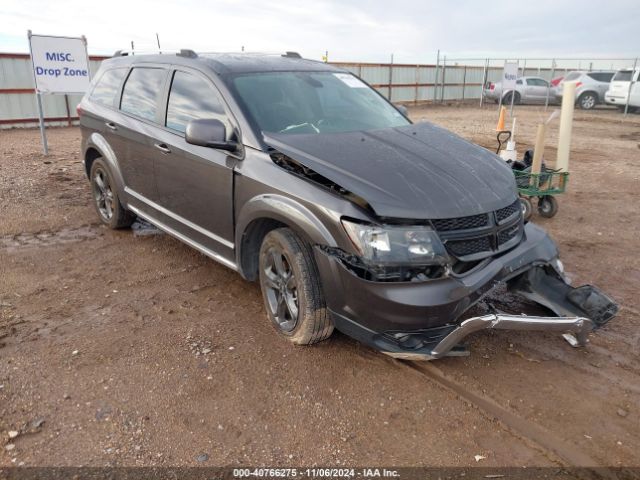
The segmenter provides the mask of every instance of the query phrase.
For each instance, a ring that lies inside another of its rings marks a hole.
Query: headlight
[[[343,219],[342,223],[347,233],[357,250],[364,263],[371,265],[444,265],[448,262],[448,256],[445,249],[436,232],[428,226],[395,226],[391,225],[377,226],[352,222]]]

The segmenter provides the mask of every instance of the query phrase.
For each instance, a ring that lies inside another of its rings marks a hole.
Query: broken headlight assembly
[[[343,256],[342,260],[358,274],[364,278],[375,281],[421,281],[442,277],[446,272],[450,261],[445,248],[436,232],[430,226],[404,226],[386,225],[382,226],[359,223],[344,219],[342,223],[358,254],[356,259],[349,255]]]

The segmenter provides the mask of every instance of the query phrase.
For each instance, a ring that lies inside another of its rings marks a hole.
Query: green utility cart
[[[543,172],[535,174],[527,170],[513,170],[515,176],[521,203],[525,220],[529,219],[533,212],[532,198],[537,197],[538,201],[537,206],[538,212],[542,217],[549,218],[554,217],[558,210],[558,204],[554,196],[565,192],[568,180],[569,172],[564,172],[543,168]]]

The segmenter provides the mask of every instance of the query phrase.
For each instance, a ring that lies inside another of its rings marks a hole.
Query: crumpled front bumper
[[[572,346],[584,346],[587,342],[587,335],[594,329],[595,325],[590,319],[582,317],[543,317],[520,315],[496,314],[491,314],[463,320],[460,324],[441,340],[427,353],[416,353],[408,351],[384,352],[393,357],[408,360],[429,360],[441,358],[455,352],[455,348],[469,335],[475,332],[486,329],[520,330],[531,331],[554,331],[571,335],[567,337]]]
[[[362,279],[348,269],[336,258],[316,248],[316,257],[328,307],[337,329],[350,336],[383,352],[398,358],[433,359],[449,355],[465,355],[469,352],[461,344],[462,340],[476,331],[489,328],[539,331],[544,330],[575,334],[573,345],[584,345],[588,332],[604,324],[617,313],[618,307],[615,302],[591,285],[575,288],[566,283],[560,271],[557,248],[554,243],[542,229],[530,223],[525,226],[525,236],[520,245],[466,275],[423,282],[373,282]],[[543,305],[559,317],[536,317],[498,313],[464,320],[464,313],[487,293],[500,284],[506,284],[512,292]]]

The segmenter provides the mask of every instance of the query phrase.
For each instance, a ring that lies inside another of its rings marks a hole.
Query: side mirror
[[[394,104],[394,107],[404,116],[408,118],[409,116],[408,110],[404,105],[398,104]]]
[[[228,151],[235,151],[238,146],[237,142],[229,141],[226,140],[226,130],[225,126],[220,120],[214,119],[195,119],[189,121],[186,127],[185,136],[186,142],[190,144],[218,149]]]

